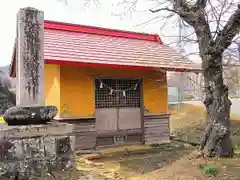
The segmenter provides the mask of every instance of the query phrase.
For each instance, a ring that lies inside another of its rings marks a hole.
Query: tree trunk
[[[210,157],[217,156],[225,156],[229,157],[233,155],[233,150],[231,141],[230,136],[230,110],[231,102],[228,97],[228,87],[223,84],[223,78],[221,60],[221,56],[219,56],[215,59],[210,59],[204,62],[211,62],[206,65],[203,72],[205,81],[205,91],[206,97],[204,103],[206,107],[207,113],[207,124],[201,143],[200,150],[203,152],[204,156]]]

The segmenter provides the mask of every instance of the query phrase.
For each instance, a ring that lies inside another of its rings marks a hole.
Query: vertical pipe
[[[178,89],[178,106],[179,108],[181,101],[182,103],[183,98],[182,100],[183,96],[182,98],[183,94],[183,84],[184,80],[183,73],[182,71],[180,74],[180,81],[183,82],[179,84]],[[180,17],[179,22],[179,50],[181,54],[184,52],[182,45],[182,21]]]

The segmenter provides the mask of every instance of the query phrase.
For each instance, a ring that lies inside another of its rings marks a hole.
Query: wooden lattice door
[[[96,118],[96,128],[99,133],[115,133],[115,132],[141,129],[141,80],[131,79],[95,79],[95,102],[96,114],[95,112]]]

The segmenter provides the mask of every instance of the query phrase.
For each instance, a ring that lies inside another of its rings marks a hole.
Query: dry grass
[[[185,128],[193,127],[197,126],[202,125],[205,121],[206,112],[204,108],[199,106],[199,107],[187,104],[182,104],[178,107],[177,105],[170,106],[169,109],[171,115],[170,120],[170,130],[173,131]]]
[[[188,104],[182,104],[178,107],[177,105],[173,105],[169,107],[169,110],[171,114],[170,125],[170,130],[173,131],[185,128],[194,127],[204,124],[206,115],[206,111],[204,107],[200,106],[196,106]],[[231,120],[234,121],[240,121],[240,116],[232,115],[231,116]]]
[[[5,124],[5,122],[2,116],[0,116],[0,124]]]
[[[158,147],[153,148],[147,147],[145,148],[148,152],[139,155],[135,154],[128,156],[124,155],[116,156],[109,156],[111,153],[119,151],[120,152],[124,150],[122,148],[116,149],[109,149],[104,154],[108,154],[108,158],[101,159],[101,158],[92,162],[87,162],[82,159],[78,161],[80,169],[90,171],[101,175],[101,177],[108,177],[108,179],[152,180],[226,180],[240,180],[240,158],[236,157],[228,159],[221,158],[223,159],[206,160],[195,158],[194,153],[194,148],[190,146],[186,146],[179,143],[172,143],[168,145],[161,145]],[[178,131],[181,138],[193,141],[199,141],[200,135],[204,129],[202,125],[204,124],[205,114],[204,108],[191,105],[184,104],[179,107],[170,107],[171,117],[170,125],[171,131]],[[220,174],[216,177],[205,177],[198,165],[208,162],[215,163],[220,167]],[[240,118],[236,116],[232,116],[232,131],[233,133],[232,138],[235,146],[240,146]],[[139,146],[132,149],[134,151],[142,148]],[[240,154],[240,147],[239,152]]]
[[[184,140],[195,141],[199,141],[202,133],[204,129],[204,126],[206,114],[205,108],[188,104],[181,104],[180,107],[176,106],[176,105],[169,108],[171,114],[170,121],[170,128],[171,132],[177,132],[178,136],[182,139]],[[240,116],[232,115],[231,116],[231,130],[233,135],[232,138],[234,144],[239,144],[240,146]]]
[[[141,177],[141,175],[150,173],[164,166],[172,163],[179,159],[179,156],[183,156],[191,152],[191,150],[184,148],[184,146],[180,144],[172,143],[174,144],[163,145],[156,147],[152,147],[148,149],[145,153],[137,154],[136,153],[128,155],[122,155],[118,156],[114,155],[92,161],[89,161],[83,158],[79,159],[79,163],[78,166],[81,170],[94,172],[107,177],[110,179],[129,179],[129,177]],[[143,147],[138,147],[137,151]],[[137,149],[132,149],[134,151]],[[142,148],[145,150],[147,149]],[[131,152],[131,148],[130,151]]]

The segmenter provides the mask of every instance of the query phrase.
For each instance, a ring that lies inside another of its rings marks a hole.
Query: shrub
[[[202,170],[204,174],[204,175],[209,176],[211,176],[216,177],[218,174],[220,170],[218,166],[215,164],[200,164],[199,166],[201,170],[202,168]]]
[[[237,144],[234,149],[234,153],[238,156],[240,155],[240,144]]]

